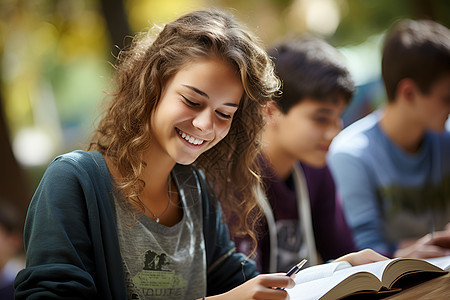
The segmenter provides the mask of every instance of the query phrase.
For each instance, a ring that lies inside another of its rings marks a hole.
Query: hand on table
[[[388,258],[370,249],[365,249],[357,252],[353,252],[343,256],[333,261],[337,262],[341,261],[345,261],[349,262],[352,266],[355,266],[370,263],[384,260],[388,259]]]
[[[412,241],[403,241],[398,249],[394,254],[394,257],[403,257],[420,258],[420,259],[436,257],[446,256],[450,255],[450,228],[448,224],[445,230],[435,232],[432,234],[428,234],[419,239]]]

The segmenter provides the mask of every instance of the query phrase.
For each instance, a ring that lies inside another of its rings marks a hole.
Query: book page
[[[381,282],[379,282],[375,276],[370,273],[366,272],[361,273],[355,277],[350,276],[355,272],[348,272],[353,268],[349,268],[336,273],[332,276],[298,284],[293,289],[286,289],[291,299],[311,300],[315,299],[319,299],[325,295],[333,289],[339,289],[329,298],[338,298],[360,290],[361,287],[364,290],[370,289],[376,291],[381,287]]]
[[[325,298],[332,297],[339,295],[347,295],[351,292],[359,291],[359,287],[363,290],[378,290],[381,286],[384,271],[388,268],[392,269],[388,278],[384,278],[386,283],[386,288],[392,284],[386,279],[393,280],[403,273],[407,273],[411,270],[427,270],[434,271],[439,270],[433,266],[428,265],[426,261],[443,269],[450,270],[450,256],[444,257],[425,260],[402,258],[391,259],[352,267],[349,263],[345,262],[332,263],[310,267],[299,272],[295,278],[296,286],[291,289],[287,289],[289,295],[291,299],[319,299],[325,295]]]
[[[389,287],[393,285],[397,280],[401,278],[406,274],[418,274],[426,272],[444,272],[442,269],[426,261],[421,259],[405,258],[400,258],[393,261],[389,267],[389,270],[383,276],[383,284]]]
[[[444,270],[449,271],[450,271],[450,256],[446,256],[442,257],[440,257],[434,258],[426,259],[424,260],[434,265],[439,267]]]
[[[394,259],[388,259],[390,260],[385,260],[377,262],[362,265],[351,267],[350,269],[346,269],[335,272],[338,273],[342,273],[348,275],[359,272],[367,272],[371,273],[377,277],[381,282],[383,274],[383,273],[385,269],[393,260]]]
[[[318,279],[332,276],[336,272],[340,270],[353,267],[352,265],[346,261],[339,262],[333,262],[309,267],[302,270],[296,274],[294,281],[298,284]]]
[[[366,271],[371,273],[377,277],[381,281],[385,287],[390,288],[395,281],[401,276],[406,273],[419,272],[423,270],[435,272],[440,270],[433,265],[429,265],[429,263],[424,260],[408,258],[394,258],[396,259],[391,259],[363,265],[353,267],[348,270],[343,270],[336,272],[339,273],[341,272],[346,273],[353,273]]]
[[[299,272],[294,279],[296,286],[292,289],[287,289],[291,299],[318,299],[321,297],[344,280],[356,273],[364,272],[365,273],[374,273],[375,277],[377,277],[379,282],[375,284],[381,286],[381,282],[382,274],[385,268],[392,260],[387,260],[353,267],[350,263],[344,261],[342,262],[332,263],[314,266],[310,267]]]

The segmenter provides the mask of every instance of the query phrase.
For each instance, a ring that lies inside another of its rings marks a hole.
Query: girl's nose
[[[209,109],[206,108],[199,112],[195,117],[192,122],[193,126],[201,131],[206,133],[212,131],[214,127],[214,122],[213,117],[214,119],[214,112]]]

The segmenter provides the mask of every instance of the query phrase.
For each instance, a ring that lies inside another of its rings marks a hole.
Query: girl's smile
[[[197,138],[184,132],[177,128],[176,129],[176,130],[179,136],[185,141],[186,141],[189,146],[196,146],[198,147],[202,145],[206,140]]]

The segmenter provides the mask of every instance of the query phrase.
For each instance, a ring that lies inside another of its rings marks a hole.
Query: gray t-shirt
[[[206,295],[206,264],[205,245],[202,232],[202,210],[200,188],[194,174],[188,166],[176,165],[172,174],[178,189],[180,200],[183,210],[183,216],[181,221],[172,227],[167,227],[152,220],[144,215],[137,217],[135,222],[131,213],[123,209],[116,198],[116,211],[120,249],[122,254],[128,295],[128,299],[193,299],[200,298]]]

